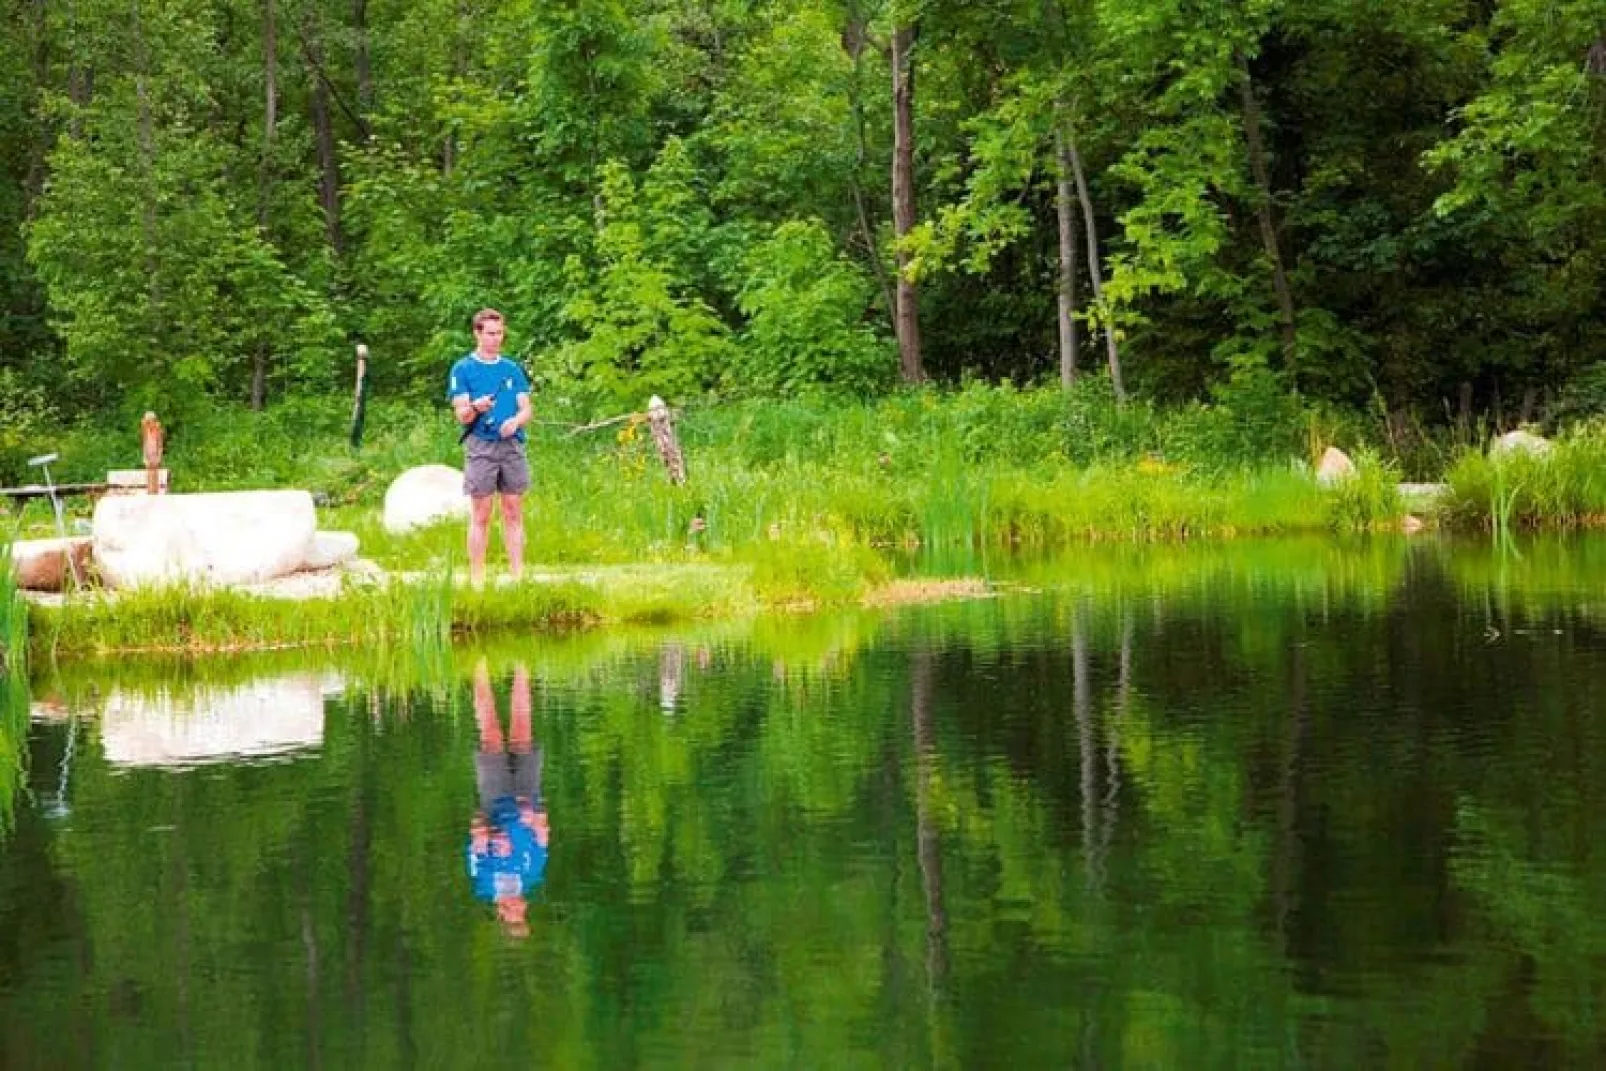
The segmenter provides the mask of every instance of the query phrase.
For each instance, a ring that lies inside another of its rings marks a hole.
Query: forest
[[[1599,279],[1606,251],[1601,119],[1606,100],[1606,2],[1579,0],[583,0],[9,0],[0,11],[0,420],[10,441],[154,407],[171,416],[350,392],[354,343],[369,345],[380,396],[437,400],[448,362],[471,346],[466,320],[480,306],[500,307],[538,388],[601,410],[655,391],[671,398],[877,397],[905,382],[1047,385],[1097,375],[1113,393],[1161,404],[1207,402],[1222,389],[1370,414],[1380,428],[1513,424],[1589,412],[1606,397]]]

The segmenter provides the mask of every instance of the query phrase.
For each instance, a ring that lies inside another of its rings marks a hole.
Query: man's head
[[[478,352],[486,356],[498,356],[505,334],[505,321],[501,313],[495,309],[487,308],[481,310],[474,315],[472,322]]]
[[[529,936],[530,930],[528,919],[528,902],[523,894],[498,898],[495,903],[497,915],[508,937],[521,939]]]

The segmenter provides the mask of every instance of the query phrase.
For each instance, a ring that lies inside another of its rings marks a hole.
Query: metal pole
[[[81,589],[82,581],[78,574],[72,550],[67,541],[63,507],[54,485],[48,465],[58,459],[58,454],[52,453],[30,459],[28,464],[42,470],[48,496],[51,502],[57,531],[62,544],[62,553],[75,590]]]

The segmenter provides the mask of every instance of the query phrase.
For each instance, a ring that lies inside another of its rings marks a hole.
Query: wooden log
[[[655,444],[672,483],[679,485],[686,482],[686,469],[684,456],[675,433],[671,411],[663,399],[655,395],[649,401],[648,416]]]
[[[59,497],[75,495],[100,495],[108,490],[108,483],[98,483],[54,484],[54,492]],[[0,488],[0,497],[4,497],[23,500],[34,498],[48,497],[52,489],[40,484],[34,484],[11,488]]]

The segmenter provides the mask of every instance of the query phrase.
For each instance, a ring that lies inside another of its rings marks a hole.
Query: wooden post
[[[146,411],[141,422],[141,438],[143,459],[146,472],[146,494],[155,495],[160,493],[160,471],[162,464],[164,448],[164,431],[154,412]]]
[[[673,427],[672,414],[666,403],[655,394],[649,401],[648,414],[654,440],[660,457],[666,467],[671,483],[684,484],[686,477],[685,461]]]
[[[354,404],[350,434],[350,444],[353,449],[360,448],[364,428],[367,393],[367,376],[368,346],[359,343],[356,347],[356,375],[354,392]]]

